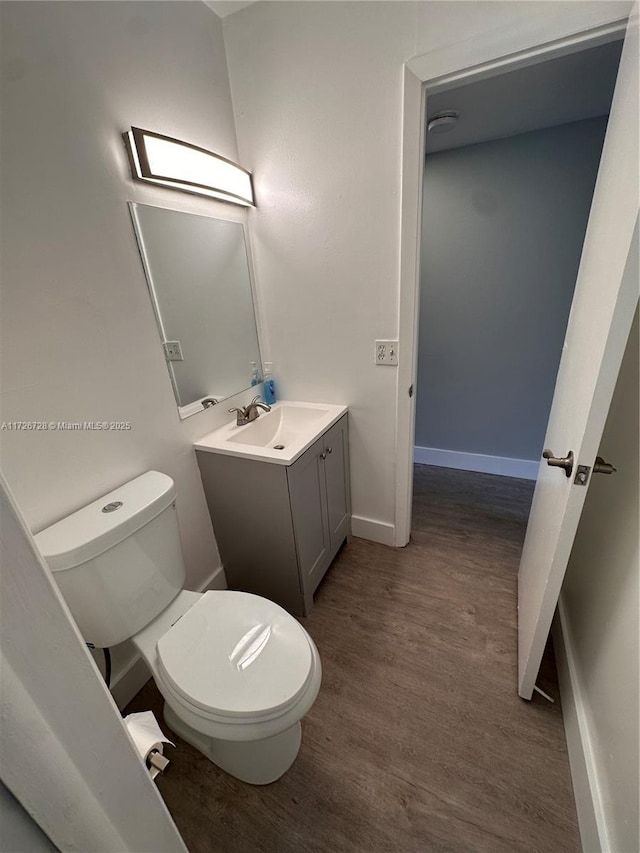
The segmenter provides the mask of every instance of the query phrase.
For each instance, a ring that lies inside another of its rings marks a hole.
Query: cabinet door
[[[305,613],[291,510],[287,472],[284,466],[215,453],[196,451],[200,471],[217,543],[229,587],[263,596],[274,601],[297,616]]]
[[[350,517],[349,461],[348,440],[348,423],[347,418],[343,416],[322,438],[325,456],[324,464],[327,499],[327,508],[331,555],[332,557],[339,546],[350,532]]]
[[[330,544],[328,528],[325,487],[325,462],[321,457],[324,451],[323,437],[304,453],[288,470],[289,489],[295,539],[303,592],[307,599],[311,596],[324,574],[330,561]]]

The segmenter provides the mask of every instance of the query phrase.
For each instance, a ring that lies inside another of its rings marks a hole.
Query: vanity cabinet
[[[229,587],[259,594],[275,601],[295,615],[308,615],[313,603],[313,594],[342,544],[350,533],[351,517],[349,471],[348,418],[345,414],[290,465],[245,458],[200,450],[196,452],[213,526]]]

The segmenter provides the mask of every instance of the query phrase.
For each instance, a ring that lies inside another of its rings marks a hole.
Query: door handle
[[[574,459],[573,453],[571,450],[566,457],[555,457],[552,450],[545,449],[543,452],[543,458],[547,460],[547,464],[552,467],[559,467],[564,469],[566,477],[570,477],[573,469]]]
[[[601,457],[597,455],[593,468],[593,473],[610,474],[617,471],[617,470],[614,466],[607,462]]]

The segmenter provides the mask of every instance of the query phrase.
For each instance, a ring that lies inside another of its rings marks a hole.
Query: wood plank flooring
[[[449,853],[484,851],[488,853],[557,853],[580,850],[553,656],[548,655],[538,684],[558,700],[554,706],[537,696],[528,704],[516,694],[516,573],[532,491],[530,482],[416,465],[413,540],[405,549],[393,549],[354,538],[341,552],[318,591],[311,616],[301,620],[318,645],[323,665],[323,682],[318,699],[303,723],[302,749],[294,765],[282,779],[267,787],[251,787],[229,777],[179,738],[166,776],[158,780],[160,789],[191,853]],[[162,699],[150,681],[126,711],[151,709],[161,718]]]

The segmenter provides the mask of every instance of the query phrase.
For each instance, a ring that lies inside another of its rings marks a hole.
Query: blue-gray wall
[[[415,445],[534,461],[540,457],[606,126],[606,116],[431,155],[425,160],[420,321]]]

